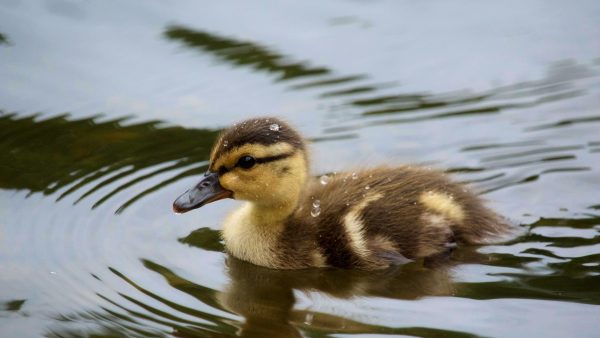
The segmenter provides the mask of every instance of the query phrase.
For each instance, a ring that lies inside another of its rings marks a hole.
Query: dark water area
[[[240,1],[226,3],[137,1],[104,2],[58,1],[27,2],[0,0],[0,337],[372,337],[395,336],[454,337],[598,337],[600,325],[600,27],[600,4],[594,1],[554,2],[441,3],[392,1],[277,2],[263,7]],[[519,233],[505,243],[458,248],[447,262],[431,265],[420,261],[378,272],[334,270],[275,271],[245,263],[225,255],[219,232],[221,219],[239,203],[226,200],[178,217],[171,212],[171,202],[206,170],[210,148],[220,130],[241,119],[268,114],[280,116],[298,127],[310,141],[314,175],[371,166],[411,163],[444,169],[482,194],[490,206],[515,223]]]

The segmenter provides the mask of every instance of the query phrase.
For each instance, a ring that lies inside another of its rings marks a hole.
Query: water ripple
[[[90,336],[171,337],[390,335],[463,337],[595,334],[600,300],[600,227],[598,189],[600,141],[597,135],[599,61],[590,62],[573,53],[577,61],[559,61],[532,78],[500,60],[496,66],[516,81],[507,85],[492,85],[440,86],[406,81],[410,73],[431,72],[430,65],[400,61],[378,67],[380,74],[352,67],[367,64],[322,45],[324,52],[304,54],[326,58],[334,51],[335,66],[287,53],[293,33],[268,31],[265,35],[280,43],[254,38],[258,32],[227,24],[229,34],[215,28],[228,20],[197,19],[200,12],[169,17],[179,9],[149,4],[129,12],[125,1],[110,22],[104,4],[55,4],[37,9],[34,5],[5,6],[2,16],[12,31],[0,34],[1,51],[13,59],[1,68],[6,109],[0,112],[0,332],[8,336],[86,337]],[[219,123],[261,112],[266,105],[276,114],[291,114],[312,145],[318,172],[335,172],[350,167],[407,162],[440,167],[484,194],[493,208],[515,222],[516,235],[507,242],[459,248],[447,257],[437,257],[375,272],[323,269],[296,271],[272,271],[227,256],[218,229],[232,202],[207,206],[198,214],[175,218],[170,211],[171,201],[206,169],[210,148],[220,130]],[[308,12],[310,25],[302,26],[301,40],[320,31],[320,20],[340,31],[340,45],[364,42],[362,33],[390,23],[372,18],[371,7],[358,16]],[[236,87],[237,111],[219,120],[227,96],[210,101],[204,85],[219,89],[263,77],[265,88]],[[16,94],[45,106],[44,89],[61,86],[59,107],[73,113],[53,115],[12,98]],[[117,71],[105,71],[105,62],[123,61],[121,70],[139,67],[146,77],[134,77],[127,99],[120,98]],[[162,97],[141,108],[105,105],[105,101],[136,102],[137,88],[155,75],[159,84],[141,95]],[[171,107],[183,97],[194,104],[181,120],[199,124],[200,128],[181,127],[150,119],[178,117]],[[126,47],[153,45],[152,52],[134,59],[127,49],[107,48],[105,42],[117,35],[131,36]],[[93,103],[70,102],[90,76]],[[133,16],[121,21],[121,13],[141,11],[148,17],[141,29]],[[68,60],[68,67],[55,67],[50,49],[62,50],[61,59]],[[54,75],[45,84],[30,81],[43,71]],[[105,110],[120,117],[74,117]],[[168,71],[149,68],[148,58],[155,56]],[[276,97],[272,102],[252,99],[265,92]],[[165,22],[193,22],[207,29],[178,24],[165,26]],[[169,108],[153,116],[154,104],[162,103]],[[39,17],[50,21],[52,29],[30,30],[45,23]],[[469,64],[460,69],[467,78],[476,68]],[[72,71],[78,80],[69,85],[63,76]],[[63,26],[80,37],[57,35]],[[521,34],[513,21],[503,32]],[[562,23],[574,7],[566,7],[559,17]],[[448,74],[434,69],[436,83]],[[368,56],[391,51],[367,49]],[[402,42],[404,32],[388,30],[396,36]],[[227,75],[238,72],[246,77],[229,79]],[[238,12],[243,13],[250,7],[240,2]],[[90,60],[99,56],[96,73]],[[20,88],[21,82],[42,88]],[[531,14],[523,27],[532,27]],[[26,77],[10,76],[21,70]],[[135,121],[127,114],[140,113]]]

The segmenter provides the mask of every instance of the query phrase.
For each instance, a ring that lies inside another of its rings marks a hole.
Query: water
[[[278,2],[263,8],[241,1],[226,4],[186,1],[174,3],[122,1],[118,3],[62,1],[34,2],[1,1],[0,10],[0,337],[309,336],[313,337],[386,336],[527,336],[532,337],[597,336],[600,313],[600,48],[600,6],[595,2],[438,3],[382,1]],[[266,114],[281,116],[297,126],[311,141],[314,177],[333,172],[351,174],[358,168],[382,164],[412,163],[445,169],[483,194],[489,205],[518,224],[522,235],[504,244],[458,248],[448,263],[430,267],[419,262],[380,272],[323,270],[305,271],[271,271],[226,257],[219,236],[220,221],[237,203],[226,200],[178,217],[171,212],[171,202],[205,172],[210,148],[220,129],[245,117]]]

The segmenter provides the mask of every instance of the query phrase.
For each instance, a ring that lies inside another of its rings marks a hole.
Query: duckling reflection
[[[307,328],[314,330],[334,330],[347,333],[376,332],[383,330],[378,327],[331,314],[294,309],[296,301],[294,291],[309,293],[317,292],[334,298],[348,299],[359,297],[382,297],[400,299],[416,299],[424,296],[441,295],[449,295],[454,293],[454,286],[450,277],[450,269],[451,265],[446,256],[439,257],[431,269],[418,262],[376,271],[328,269],[292,270],[275,270],[262,267],[229,256],[227,262],[230,283],[217,296],[218,303],[224,308],[246,318],[240,328],[239,335],[245,337],[301,337],[300,329]]]

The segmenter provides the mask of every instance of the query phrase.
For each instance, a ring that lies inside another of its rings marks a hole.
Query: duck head
[[[249,201],[261,206],[281,208],[296,205],[307,179],[308,163],[305,144],[301,136],[284,121],[271,117],[247,119],[225,130],[218,138],[211,152],[209,167],[200,182],[176,199],[172,209],[179,214],[221,199],[230,198]]]

